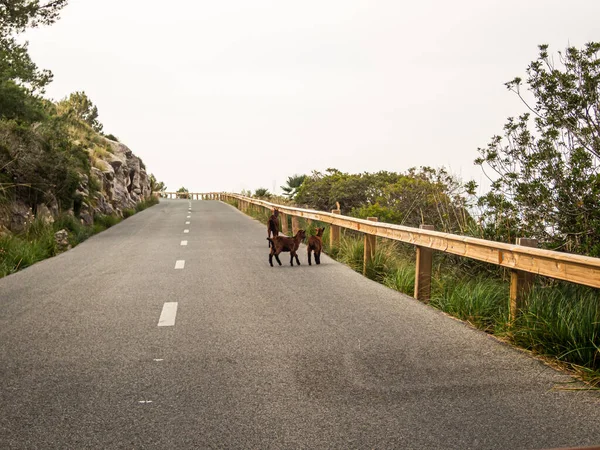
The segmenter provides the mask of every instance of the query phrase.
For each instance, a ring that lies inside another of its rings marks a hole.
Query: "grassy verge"
[[[0,237],[0,278],[25,268],[45,259],[56,255],[59,251],[53,235],[58,231],[64,228],[68,233],[69,244],[73,247],[84,241],[91,236],[113,226],[121,221],[121,217],[96,215],[92,226],[84,226],[76,217],[64,214],[58,217],[53,224],[47,224],[39,220],[34,221],[25,233]],[[123,217],[128,217],[136,212],[158,203],[157,198],[138,203],[132,214]]]
[[[538,277],[537,283],[526,300],[524,310],[514,323],[509,324],[509,285],[508,274],[504,269],[436,252],[434,262],[431,305],[476,327],[574,371],[593,386],[600,389],[600,290]],[[391,288],[412,296],[414,292],[415,272],[414,249],[409,245],[378,238],[375,256],[366,271],[366,276]],[[329,248],[329,226],[326,230],[323,240],[325,253],[359,273],[363,273],[363,260],[364,244],[360,235],[346,230],[343,234],[338,247]],[[270,212],[262,208],[249,210],[248,214],[266,224]],[[314,229],[325,224],[300,220],[300,227],[307,230],[307,235],[314,234]]]

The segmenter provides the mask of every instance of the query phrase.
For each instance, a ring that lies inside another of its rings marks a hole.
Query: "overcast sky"
[[[480,168],[473,165],[479,147],[485,146],[492,135],[501,133],[506,117],[524,112],[524,106],[503,84],[516,76],[524,76],[528,63],[537,57],[537,44],[548,43],[552,51],[600,40],[600,0],[420,0],[327,0],[295,2],[280,0],[70,0],[56,24],[26,33],[33,59],[40,67],[52,70],[55,78],[46,95],[57,100],[75,91],[85,91],[98,107],[104,131],[115,135],[145,161],[147,168],[172,191],[184,185],[191,191],[236,191],[264,187],[278,190],[290,175],[333,167],[346,172],[403,171],[413,166],[444,166],[465,180],[484,181]]]

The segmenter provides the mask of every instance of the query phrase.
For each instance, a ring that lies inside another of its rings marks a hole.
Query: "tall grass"
[[[54,236],[57,231],[64,229],[68,232],[69,244],[73,247],[84,241],[91,236],[119,223],[122,219],[118,216],[96,215],[92,226],[85,226],[75,216],[63,214],[57,218],[53,224],[48,224],[40,220],[35,220],[28,228],[26,232],[15,235],[8,235],[0,237],[0,278],[23,269],[45,259],[56,255],[59,251]],[[130,216],[159,202],[157,198],[141,202],[129,211]]]
[[[482,276],[468,277],[459,277],[457,273],[450,273],[446,275],[438,274],[432,281],[432,293],[430,304],[435,307],[453,316],[468,322],[484,331],[492,333],[504,331],[508,322],[508,316],[509,310],[508,306],[509,288],[508,284],[496,279],[490,279]]]
[[[54,233],[51,227],[44,229],[38,222],[34,223],[35,229],[34,233],[27,233],[21,236],[8,235],[0,237],[0,277],[12,273],[30,266],[48,257],[54,256],[57,252],[57,248],[54,239]]]
[[[600,296],[597,290],[567,283],[556,283],[556,286],[536,286],[527,298],[525,311],[518,317],[512,335],[512,340],[521,346],[547,356],[552,356],[563,362],[586,367],[595,370],[600,370]]]
[[[385,277],[383,281],[383,284],[390,288],[411,296],[414,294],[415,276],[416,271],[415,268],[415,264],[408,261],[398,260],[398,265],[391,270]]]

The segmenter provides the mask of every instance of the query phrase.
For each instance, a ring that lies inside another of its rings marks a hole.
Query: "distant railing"
[[[217,200],[220,193],[201,193],[179,192],[168,192],[162,191],[160,192],[154,192],[153,195],[160,198],[179,199],[205,200]]]
[[[288,234],[288,222],[286,215],[292,216],[292,235],[299,229],[298,218],[300,217],[330,224],[330,244],[334,246],[339,244],[340,228],[345,228],[365,233],[364,268],[374,256],[376,242],[375,236],[399,241],[415,245],[417,254],[415,288],[414,297],[423,301],[429,301],[431,290],[432,254],[434,250],[453,254],[501,266],[511,268],[510,307],[511,318],[514,319],[522,307],[523,298],[530,288],[533,278],[532,273],[593,287],[600,288],[600,259],[572,254],[535,248],[538,242],[533,239],[517,239],[516,245],[434,231],[433,227],[426,225],[416,228],[377,222],[377,218],[360,219],[341,215],[339,208],[329,213],[280,205],[235,194],[223,193],[217,194],[199,194],[208,195],[217,200],[237,200],[240,211],[247,212],[249,208],[260,207],[270,210],[277,208],[281,218],[282,232]]]

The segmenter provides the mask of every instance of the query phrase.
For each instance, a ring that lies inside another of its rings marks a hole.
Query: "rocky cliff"
[[[89,174],[79,173],[79,184],[75,193],[73,207],[66,212],[74,215],[87,225],[93,224],[94,216],[99,214],[122,216],[125,209],[134,208],[138,202],[149,199],[151,195],[150,181],[143,162],[124,144],[98,136],[100,147],[96,145],[85,149],[89,156],[91,169]],[[0,235],[8,232],[17,233],[24,231],[36,218],[49,223],[53,223],[59,213],[59,207],[56,201],[51,200],[32,206],[21,200],[16,200],[0,206]]]
[[[112,151],[105,156],[97,159],[92,169],[91,175],[101,186],[101,190],[95,195],[95,199],[89,199],[88,187],[90,181],[83,179],[78,192],[88,201],[84,200],[80,216],[84,220],[89,221],[89,216],[94,213],[107,215],[114,214],[122,215],[122,211],[127,208],[133,208],[140,201],[149,199],[151,195],[150,181],[142,161],[125,145],[106,139]]]

